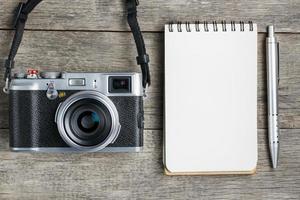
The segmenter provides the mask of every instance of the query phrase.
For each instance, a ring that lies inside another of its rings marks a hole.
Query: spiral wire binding
[[[208,23],[207,21],[204,21],[204,30],[205,32],[209,32]]]
[[[196,32],[200,32],[200,21],[195,21],[195,26]]]
[[[222,30],[223,32],[227,32],[227,28],[226,21],[224,20],[221,21],[222,26]]]
[[[243,33],[245,31],[244,26],[244,22],[242,21],[240,21],[240,29]]]
[[[216,21],[213,21],[213,31],[216,32],[218,31],[218,25]]]
[[[178,22],[177,25],[178,32],[182,32],[182,22]]]
[[[231,21],[231,31],[236,31],[235,22],[236,21]]]
[[[173,32],[173,22],[170,22],[168,26],[169,28],[169,32]]]
[[[200,21],[195,21],[195,28],[196,32],[200,32],[201,30],[201,25],[203,26],[203,30],[206,32],[209,32],[209,22],[204,20],[202,24]],[[231,21],[229,25],[232,32],[237,31],[236,24],[236,22],[235,21]],[[182,32],[184,27],[181,21],[179,21],[175,24],[177,25],[177,30],[178,32]],[[220,24],[221,24],[222,30],[223,32],[227,32],[227,24],[225,20],[222,20]],[[219,27],[217,21],[213,21],[212,24],[213,30],[211,31],[218,32]],[[239,31],[244,32],[245,30],[245,22],[243,21],[239,21]],[[188,32],[192,32],[192,30],[190,22],[186,21],[185,24],[185,30]],[[174,27],[175,23],[171,22],[168,25],[169,32],[174,32]],[[249,27],[249,31],[253,31],[254,29],[253,22],[251,21],[248,22]]]
[[[191,22],[186,22],[186,28],[187,32],[191,32],[190,23]]]
[[[253,23],[252,21],[247,22],[249,23],[249,30],[252,31],[254,30]]]

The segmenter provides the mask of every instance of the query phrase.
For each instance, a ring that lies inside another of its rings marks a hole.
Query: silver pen
[[[266,40],[266,53],[267,59],[266,57],[267,65],[267,82],[268,104],[268,129],[269,145],[273,168],[277,168],[279,153],[279,134],[278,111],[278,96],[279,74],[279,44],[276,39],[274,35],[274,26],[272,25],[267,27],[268,33]]]

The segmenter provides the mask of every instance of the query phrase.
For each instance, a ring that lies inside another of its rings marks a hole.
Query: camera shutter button
[[[48,88],[46,94],[46,95],[49,100],[55,100],[58,96],[58,91],[55,89],[54,84],[55,83],[50,83],[48,84]]]
[[[28,70],[27,71],[27,78],[30,79],[35,79],[39,78],[38,74],[39,74],[38,70],[30,69]]]

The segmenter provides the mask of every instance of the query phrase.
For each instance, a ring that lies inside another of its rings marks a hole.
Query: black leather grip
[[[68,147],[68,145],[64,142],[59,133],[55,121],[55,114],[60,102],[64,101],[69,96],[79,91],[66,91],[66,97],[50,101],[46,96],[46,91],[11,91],[9,95],[10,107],[9,115],[10,123],[10,146],[13,147],[25,148],[38,147]],[[118,137],[115,142],[108,147],[143,147],[143,120],[144,116],[143,107],[143,97],[139,96],[115,96],[113,97],[109,97],[116,107],[119,115],[119,121],[121,125],[121,129]]]

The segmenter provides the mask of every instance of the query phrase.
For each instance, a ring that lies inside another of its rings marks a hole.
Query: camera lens
[[[93,99],[84,99],[78,101],[69,107],[66,113],[65,118],[65,125],[68,135],[72,141],[79,145],[86,146],[91,146],[96,145],[104,141],[108,136],[110,132],[111,128],[112,120],[109,111],[104,104],[100,102]]]
[[[86,112],[81,113],[77,121],[79,128],[85,132],[90,133],[96,130],[100,123],[100,118],[98,114],[94,112],[90,111],[86,111]]]
[[[94,91],[82,91],[71,96],[58,108],[56,120],[59,132],[65,142],[71,146],[84,151],[99,151],[114,141],[118,136],[120,129],[119,118],[118,113],[113,103],[109,98],[98,92]]]

